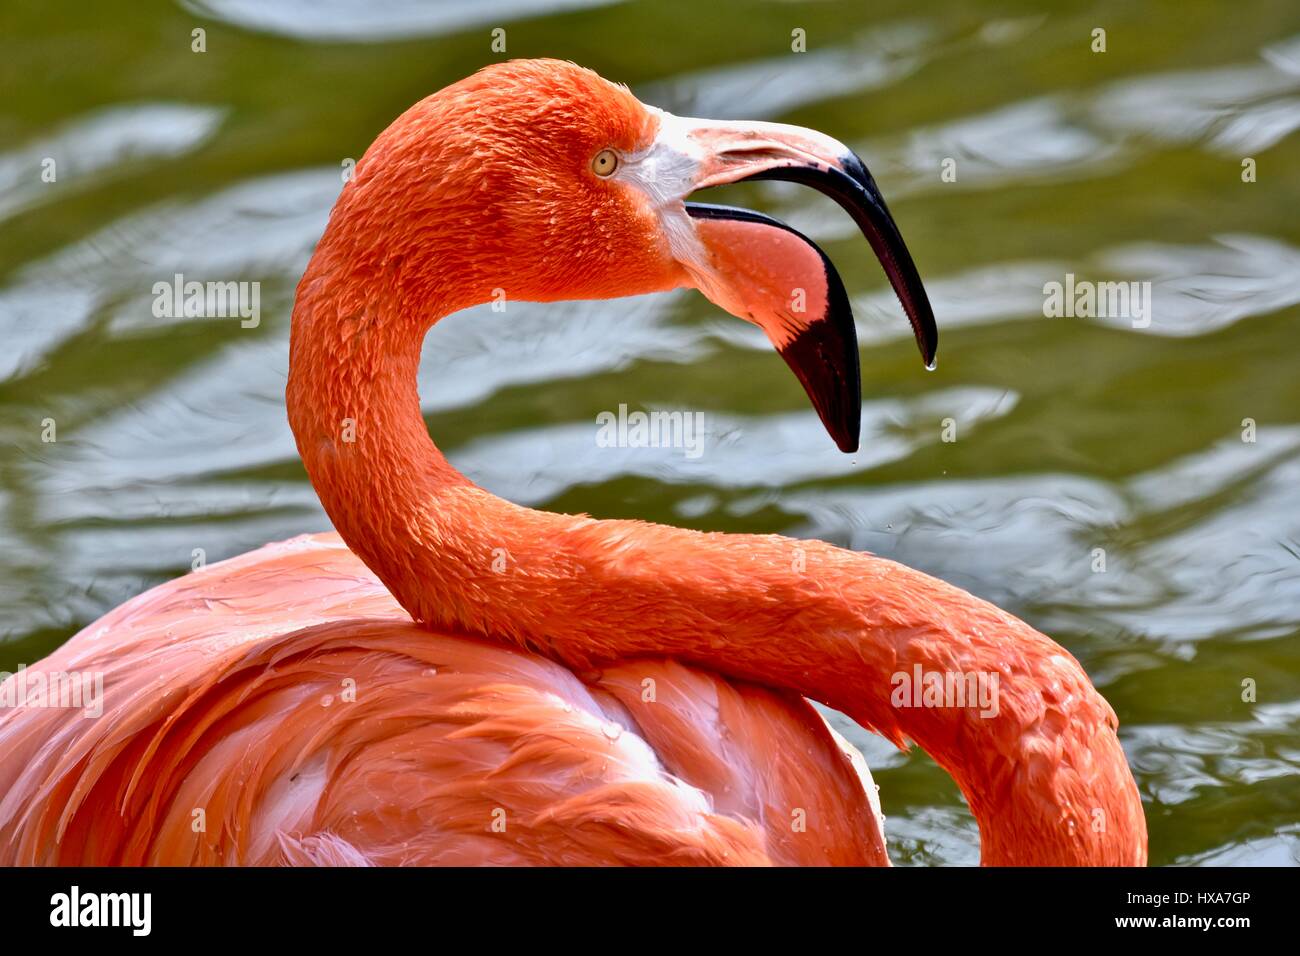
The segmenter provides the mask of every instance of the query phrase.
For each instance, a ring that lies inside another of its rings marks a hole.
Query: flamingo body
[[[867,766],[804,699],[665,660],[644,660],[578,675],[547,659],[502,645],[417,628],[369,570],[331,533],[268,546],[153,588],[79,633],[37,667],[45,671],[105,673],[104,715],[91,720],[75,709],[17,709],[0,715],[0,864],[123,865],[318,865],[879,864],[887,862]]]

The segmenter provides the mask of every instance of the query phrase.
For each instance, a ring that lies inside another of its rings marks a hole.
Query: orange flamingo
[[[287,406],[301,458],[338,533],[296,538],[198,571],[142,594],[86,628],[24,676],[102,673],[103,716],[28,704],[0,711],[0,862],[17,864],[887,864],[878,806],[865,763],[807,701],[823,701],[902,747],[913,740],[954,776],[978,822],[985,864],[1144,864],[1145,821],[1110,708],[1068,652],[1018,619],[952,586],[884,559],[787,537],[711,534],[523,509],[477,488],[448,464],[427,435],[415,386],[422,336],[438,318],[505,293],[512,300],[604,298],[690,286],[763,330],[800,379],[839,447],[856,449],[860,402],[856,334],[835,268],[807,238],[755,212],[684,202],[694,190],[755,177],[803,182],[831,195],[859,222],[899,296],[928,363],[937,342],[926,293],[880,194],[860,160],[832,138],[788,125],[691,121],[642,105],[629,92],[569,63],[521,60],[490,67],[419,102],[382,133],[358,165],[300,284],[293,314]],[[899,706],[898,674],[996,675],[1000,697],[994,714],[969,706]]]

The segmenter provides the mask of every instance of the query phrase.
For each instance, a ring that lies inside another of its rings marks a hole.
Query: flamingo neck
[[[634,657],[670,657],[822,701],[902,746],[914,740],[956,779],[978,823],[985,864],[1144,864],[1145,825],[1137,792],[1116,735],[1114,715],[1069,653],[1021,621],[949,585],[887,560],[786,537],[705,534],[636,522],[594,520],[521,508],[479,489],[453,468],[432,443],[421,414],[415,378],[424,334],[436,318],[472,303],[436,287],[408,289],[347,265],[323,245],[301,283],[294,311],[287,404],[300,453],[320,500],[343,538],[420,624],[509,641],[562,661],[580,672]],[[913,681],[933,688],[932,674],[949,687],[994,688],[996,704],[915,693]]]

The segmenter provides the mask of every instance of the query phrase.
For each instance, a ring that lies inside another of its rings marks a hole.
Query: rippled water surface
[[[813,536],[902,560],[995,601],[1057,638],[1079,659],[1114,706],[1147,809],[1153,863],[1300,863],[1300,107],[1300,8],[1292,0],[1240,3],[809,2],[727,3],[478,0],[475,4],[285,0],[109,0],[65,6],[8,0],[0,27],[0,571],[0,670],[37,659],[113,605],[188,570],[196,547],[211,561],[327,524],[295,454],[283,409],[290,296],[340,187],[342,165],[409,103],[493,60],[491,29],[504,26],[510,55],[568,57],[630,84],[644,100],[690,115],[777,119],[819,128],[853,145],[875,172],[926,280],[943,335],[939,370],[923,372],[899,309],[853,224],[822,196],[780,183],[734,187],[725,199],[766,210],[815,237],[840,267],[858,313],[864,381],[863,450],[850,458],[835,451],[786,367],[758,335],[691,293],[620,301],[474,310],[439,324],[426,349],[420,385],[430,431],[458,466],[489,489],[526,505],[713,529]],[[923,753],[903,754],[849,725],[877,773],[896,861],[969,864],[977,860],[975,827],[954,785]],[[179,272],[190,278],[260,281],[262,321],[155,318],[152,285]],[[620,405],[705,412],[705,450],[597,448],[595,416]],[[1077,280],[1151,282],[1151,320],[1043,317],[1044,283]],[[1107,29],[1107,52],[1091,52],[1093,27]],[[806,30],[807,53],[790,52],[793,29]],[[191,52],[193,28],[206,29],[206,53]],[[57,442],[41,441],[46,418],[57,424]],[[45,159],[56,160],[56,182],[41,180]]]

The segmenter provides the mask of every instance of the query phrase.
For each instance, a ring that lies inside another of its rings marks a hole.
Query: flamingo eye
[[[613,150],[606,148],[597,153],[591,164],[592,171],[598,176],[603,178],[612,175],[619,165],[619,157]]]

